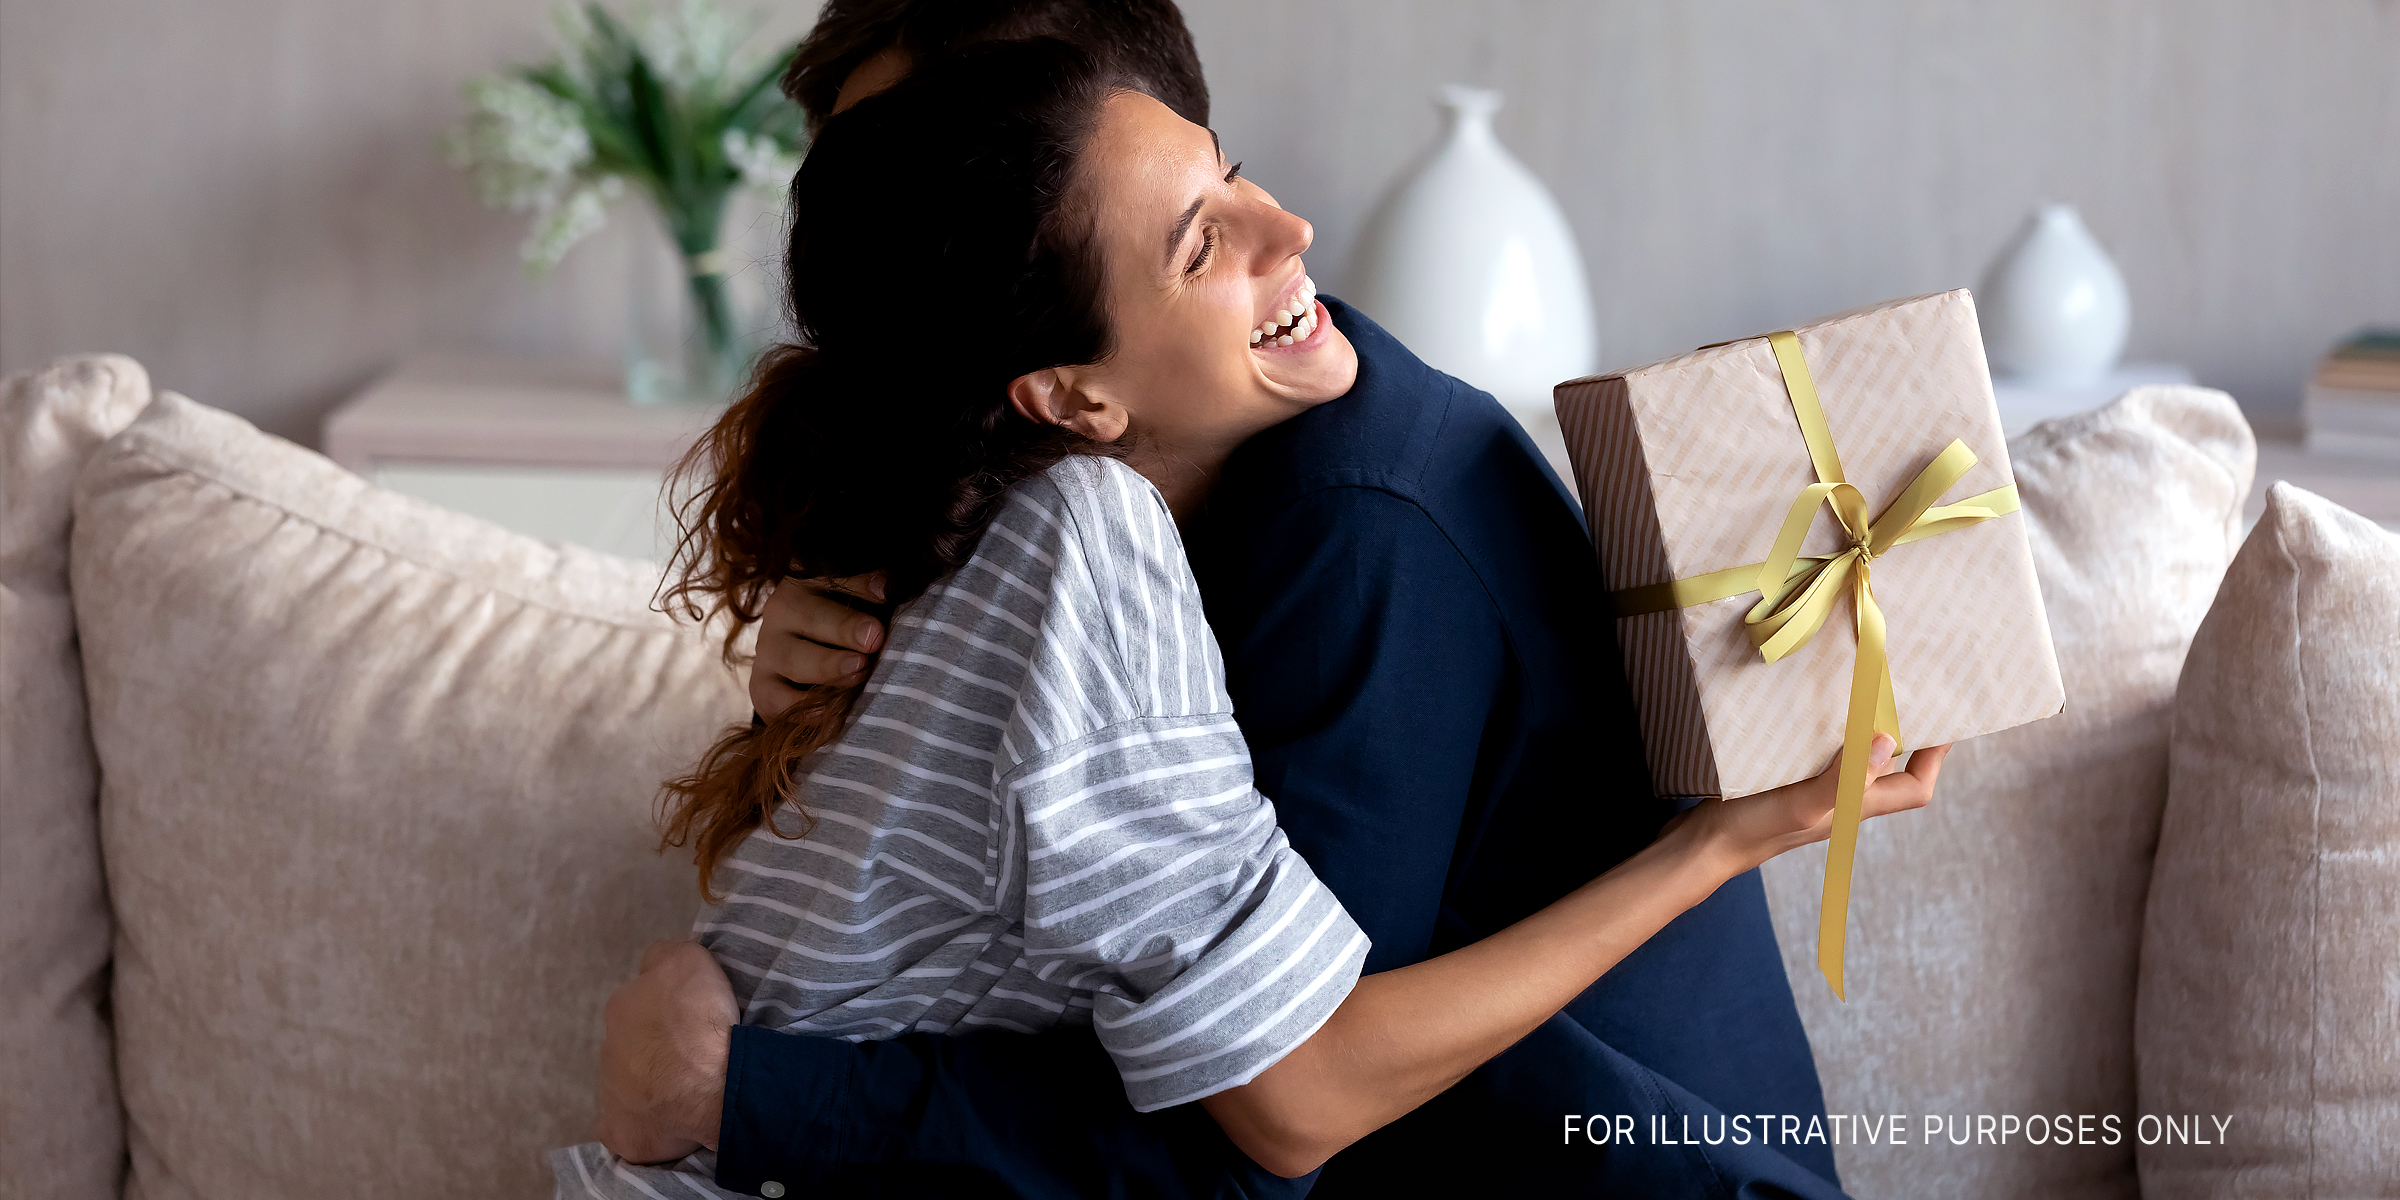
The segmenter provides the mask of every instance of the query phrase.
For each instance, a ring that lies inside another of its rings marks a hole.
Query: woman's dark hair
[[[815,124],[827,119],[845,81],[865,61],[887,47],[899,46],[919,66],[973,45],[993,41],[1051,37],[1077,44],[1122,77],[1123,85],[1152,96],[1193,124],[1208,126],[1209,95],[1192,38],[1173,0],[828,0],[783,77],[783,89]]]
[[[1073,195],[1077,160],[1119,78],[1088,54],[1064,42],[1043,39],[980,46],[922,70],[827,123],[793,180],[787,292],[800,343],[768,351],[749,389],[686,454],[676,469],[680,534],[666,597],[694,619],[726,613],[725,660],[737,663],[736,641],[779,581],[889,572],[888,600],[902,604],[967,560],[1008,487],[1096,444],[1013,412],[1006,390],[1014,378],[1049,367],[1097,362],[1111,350],[1089,211]],[[664,844],[694,846],[704,899],[719,861],[797,792],[799,761],[837,736],[860,686],[815,689],[771,721],[725,729],[692,772],[664,784]]]

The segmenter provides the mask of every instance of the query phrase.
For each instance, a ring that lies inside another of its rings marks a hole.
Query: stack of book
[[[2308,450],[2315,452],[2400,461],[2400,329],[2364,330],[2340,344],[2322,361],[2306,393],[2304,404]]]

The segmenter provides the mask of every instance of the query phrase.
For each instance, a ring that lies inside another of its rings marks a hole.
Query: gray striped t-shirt
[[[1133,1106],[1148,1112],[1246,1083],[1313,1034],[1356,983],[1368,939],[1284,839],[1271,803],[1254,788],[1247,748],[1232,717],[1221,657],[1164,498],[1139,474],[1111,458],[1073,457],[1011,490],[969,563],[894,614],[890,640],[843,737],[805,762],[800,805],[814,824],[798,841],[757,831],[724,864],[724,905],[703,910],[694,928],[727,972],[746,1024],[867,1041],[912,1032],[1033,1031],[1088,1023],[1115,1060]],[[563,1195],[693,1195],[714,1168],[705,1153],[668,1169],[628,1168],[593,1143],[553,1155]],[[777,819],[796,834],[804,818],[786,809]]]

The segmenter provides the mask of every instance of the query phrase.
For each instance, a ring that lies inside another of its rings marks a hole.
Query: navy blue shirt
[[[1238,452],[1186,537],[1257,774],[1289,838],[1373,940],[1367,971],[1399,968],[1485,936],[1561,897],[1651,841],[1672,807],[1653,797],[1594,555],[1575,504],[1519,426],[1491,397],[1424,364],[1375,325],[1327,297],[1326,309],[1359,351],[1360,373],[1353,390],[1255,438]],[[864,1045],[749,1029],[736,1032],[718,1182],[746,1191],[769,1179],[858,1187],[944,1170],[946,1188],[1026,1195],[1176,1195],[1381,1194],[1433,1183],[1677,1194],[1688,1186],[1748,1195],[1832,1195],[1833,1159],[1824,1142],[1765,1147],[1562,1143],[1565,1114],[1617,1113],[1719,1121],[1725,1113],[1823,1118],[1823,1099],[1754,871],[1682,916],[1537,1031],[1440,1098],[1340,1154],[1312,1180],[1282,1181],[1252,1166],[1198,1108],[1134,1115],[1088,1031],[909,1038]]]

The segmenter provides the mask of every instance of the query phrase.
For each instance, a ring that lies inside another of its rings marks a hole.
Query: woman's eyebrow
[[[1167,238],[1166,255],[1170,265],[1206,197],[1196,197],[1182,213]],[[1218,163],[1223,161],[1221,141],[1215,129],[1209,130]]]
[[[1170,263],[1202,206],[1205,197],[1196,197],[1182,213],[1168,236],[1166,246],[1166,254]]]

